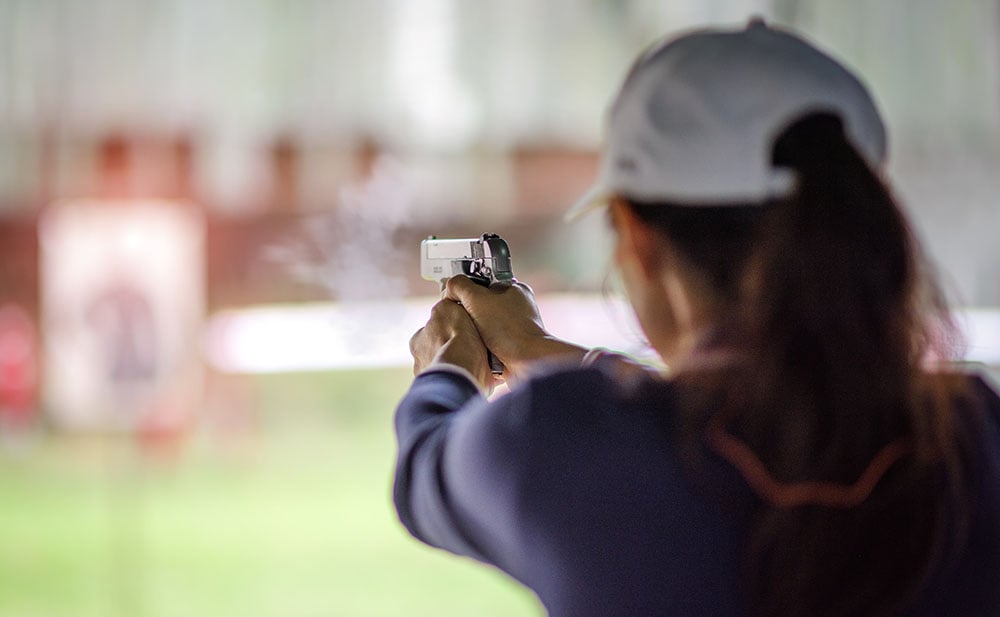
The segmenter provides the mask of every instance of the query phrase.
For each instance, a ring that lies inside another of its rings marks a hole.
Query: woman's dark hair
[[[958,392],[954,381],[924,371],[928,354],[946,355],[947,314],[904,217],[885,185],[846,139],[839,117],[828,113],[812,113],[795,122],[777,138],[773,151],[773,165],[793,171],[797,184],[792,196],[762,204],[732,204],[698,207],[627,202],[639,218],[662,232],[689,265],[713,282],[730,310],[719,339],[737,343],[743,363],[706,375],[679,375],[677,381],[713,392],[712,405],[700,404],[704,419],[693,443],[708,434],[709,447],[737,468],[759,495],[751,519],[744,580],[756,614],[778,617],[829,615],[894,615],[926,578],[953,526],[944,516],[961,485],[962,470],[949,417]],[[870,478],[869,491],[847,492]]]

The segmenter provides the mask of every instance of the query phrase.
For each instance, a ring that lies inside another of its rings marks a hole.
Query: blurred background
[[[803,32],[857,69],[872,87],[889,123],[891,142],[890,176],[942,278],[967,337],[962,356],[994,370],[1000,363],[1000,7],[996,0],[481,0],[0,0],[0,615],[16,617],[541,615],[535,600],[498,573],[425,548],[405,536],[390,507],[393,407],[410,380],[408,337],[425,319],[438,289],[419,278],[418,243],[426,235],[473,237],[490,230],[508,238],[517,276],[534,284],[549,328],[579,342],[643,353],[642,341],[621,301],[605,293],[609,242],[600,217],[564,225],[560,215],[594,178],[605,106],[632,57],[661,34],[708,23],[738,26],[754,13]]]

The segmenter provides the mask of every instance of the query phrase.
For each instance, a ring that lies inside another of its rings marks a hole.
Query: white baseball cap
[[[840,116],[848,139],[874,169],[882,166],[886,153],[886,131],[875,103],[860,79],[838,62],[791,32],[770,27],[757,17],[741,30],[699,30],[655,44],[634,63],[611,106],[606,119],[606,141],[596,184],[565,216],[572,219],[620,194],[642,202],[697,206],[756,203],[789,194],[795,183],[791,171],[773,167],[771,160],[773,142],[782,131],[807,112],[828,111]]]

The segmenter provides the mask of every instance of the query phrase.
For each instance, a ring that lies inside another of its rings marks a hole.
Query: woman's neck
[[[716,328],[722,311],[721,302],[711,290],[706,288],[700,281],[678,275],[675,270],[665,274],[663,283],[666,297],[674,319],[674,332],[665,335],[654,345],[666,364],[672,371],[681,369],[697,351],[701,347],[702,343]]]

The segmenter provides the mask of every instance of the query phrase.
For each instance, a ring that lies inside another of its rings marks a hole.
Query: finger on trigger
[[[472,280],[465,276],[458,275],[450,278],[445,282],[443,297],[459,303],[462,303],[469,293],[473,292],[474,288],[478,287]]]

